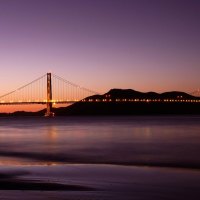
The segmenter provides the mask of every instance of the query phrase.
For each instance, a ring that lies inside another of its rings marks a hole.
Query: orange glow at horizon
[[[34,112],[44,109],[45,109],[45,106],[47,105],[32,105],[28,104],[30,105],[0,105],[0,113],[12,113],[18,111]]]
[[[36,112],[41,110],[46,109],[46,104],[30,104],[26,105],[0,105],[0,113],[12,113],[18,111],[32,112]],[[65,107],[71,104],[52,104],[53,108]]]

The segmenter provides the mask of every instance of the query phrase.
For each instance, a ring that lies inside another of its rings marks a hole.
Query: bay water
[[[135,165],[170,167],[200,168],[200,116],[135,116],[105,117],[56,117],[52,118],[34,117],[21,117],[0,118],[0,164],[34,164],[79,163]]]

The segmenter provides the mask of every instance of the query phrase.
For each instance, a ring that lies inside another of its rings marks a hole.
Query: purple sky
[[[0,0],[0,70],[1,74],[0,83],[0,95],[21,86],[50,71],[68,80],[101,93],[105,92],[111,88],[130,88],[142,91],[153,91],[162,92],[172,90],[179,90],[190,92],[200,87],[200,0]]]

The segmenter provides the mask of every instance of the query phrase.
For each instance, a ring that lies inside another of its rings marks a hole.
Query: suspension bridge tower
[[[54,116],[54,113],[52,111],[52,86],[51,77],[51,73],[47,73],[47,107],[45,115],[46,117],[50,117]]]

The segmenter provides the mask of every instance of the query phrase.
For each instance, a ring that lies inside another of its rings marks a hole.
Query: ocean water
[[[192,168],[200,169],[200,116],[124,116],[120,117],[57,117],[53,118],[33,117],[13,118],[15,117],[5,118],[0,118],[0,166],[6,164],[13,165],[56,164],[62,163],[65,164],[69,163],[82,164],[116,164],[125,165],[148,166],[173,167]]]
[[[36,200],[54,199],[67,200],[84,200],[88,199],[97,200],[108,200],[112,199],[119,200],[152,200],[156,199],[175,200],[179,199],[184,200],[188,199],[193,200],[200,199],[200,116],[131,116],[105,117],[57,117],[53,118],[35,117],[28,117],[18,118],[14,117],[4,118],[0,118],[0,199],[9,200],[23,199]]]

